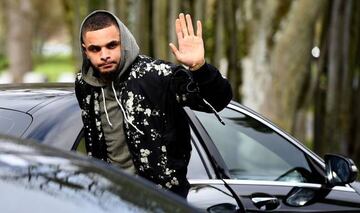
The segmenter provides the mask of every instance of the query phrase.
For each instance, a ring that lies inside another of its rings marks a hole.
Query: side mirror
[[[356,179],[358,171],[357,167],[351,159],[344,157],[340,155],[330,154],[326,154],[324,157],[325,162],[326,178],[327,184],[330,186],[344,185],[352,182]]]

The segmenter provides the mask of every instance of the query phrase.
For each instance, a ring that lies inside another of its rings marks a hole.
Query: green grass
[[[60,75],[67,72],[71,73],[75,73],[77,69],[71,57],[72,56],[52,56],[50,57],[45,57],[38,59],[35,60],[34,67],[35,72],[44,74],[48,79],[49,82],[56,82]]]

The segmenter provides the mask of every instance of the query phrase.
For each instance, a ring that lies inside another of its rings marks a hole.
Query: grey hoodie
[[[117,101],[115,96],[119,97],[119,92],[114,87],[113,82],[109,83],[104,81],[98,76],[81,48],[83,58],[82,75],[83,80],[89,84],[96,87],[101,87],[102,92],[102,96],[99,103],[95,103],[95,105],[99,104],[101,116],[101,124],[104,134],[107,147],[108,157],[108,161],[130,173],[134,174],[136,171],[126,143],[123,124],[124,115],[122,114],[123,110],[122,106]],[[111,15],[116,20],[120,30],[121,54],[120,64],[116,76],[113,81],[118,81],[120,78],[138,56],[139,52],[139,48],[134,37],[123,23],[114,15],[106,11],[98,10],[93,12],[86,17],[81,25],[80,32],[82,32],[84,22],[91,16],[97,13],[105,13]],[[82,43],[82,37],[80,33],[80,42]]]
[[[83,25],[86,20],[91,16],[97,13],[105,13],[111,15],[117,22],[119,29],[120,29],[121,53],[120,66],[119,64],[117,79],[122,75],[133,62],[139,54],[139,48],[134,37],[128,29],[116,16],[109,12],[104,10],[96,10],[88,15],[84,20],[81,25],[80,32],[82,32]],[[90,65],[90,62],[81,48],[83,59],[83,63],[81,72],[84,80],[89,84],[93,86],[100,87],[104,86],[107,84],[95,75],[94,71]],[[83,44],[81,33],[80,34],[80,44]]]

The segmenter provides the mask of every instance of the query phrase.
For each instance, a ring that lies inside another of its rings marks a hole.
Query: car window
[[[225,162],[232,177],[236,179],[263,180],[283,181],[304,182],[312,182],[311,168],[305,155],[305,153],[271,129],[257,120],[232,109],[227,108],[220,112],[220,115],[226,124],[225,126],[218,122],[214,115],[201,112],[195,112],[198,118],[210,136]]]
[[[32,111],[33,120],[31,124],[23,136],[25,138],[32,139],[44,144],[50,145],[58,148],[64,150],[70,150],[73,146],[74,142],[76,139],[83,126],[81,118],[81,113],[77,102],[75,98],[69,97],[64,97],[51,102],[52,103],[48,103],[42,107],[38,107],[38,109]]]
[[[187,178],[190,179],[209,179],[209,176],[206,169],[204,165],[204,160],[206,159],[201,158],[199,152],[201,148],[196,146],[195,143],[196,138],[194,136],[192,139],[192,148],[191,155],[188,167],[188,171]]]
[[[4,109],[0,109],[0,134],[15,136],[19,137],[20,136],[21,136],[26,129],[30,124],[32,120],[31,116],[25,113],[11,110]]]

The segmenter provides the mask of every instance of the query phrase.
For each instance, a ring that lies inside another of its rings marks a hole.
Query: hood
[[[121,56],[120,63],[119,67],[117,71],[117,76],[115,80],[120,78],[127,69],[133,62],[139,54],[139,48],[136,41],[134,37],[128,29],[116,16],[109,12],[104,10],[96,10],[88,15],[83,21],[80,28],[80,45],[83,44],[81,34],[84,22],[91,16],[97,13],[105,13],[111,15],[117,22],[118,26],[120,30],[121,52]],[[92,67],[90,62],[87,58],[81,46],[80,47],[83,59],[82,68],[81,70],[84,81],[93,86],[101,87],[106,85],[105,81],[102,80],[98,74]]]

